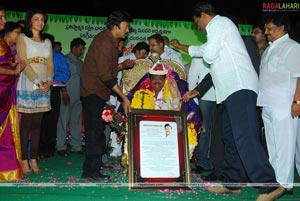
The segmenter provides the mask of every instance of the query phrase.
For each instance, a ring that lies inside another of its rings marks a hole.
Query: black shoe
[[[293,195],[293,189],[292,188],[290,189],[285,188],[285,190],[284,194],[287,195]]]
[[[53,153],[47,152],[41,152],[43,153],[39,153],[39,157],[42,158],[48,158],[53,156]]]
[[[68,152],[65,150],[60,150],[56,152],[61,156],[68,156]]]
[[[210,174],[206,176],[203,176],[202,179],[206,181],[215,181],[220,180],[221,181],[225,178],[222,176],[218,176],[213,173]]]
[[[90,179],[96,181],[104,182],[109,181],[107,180],[111,177],[110,176],[101,174],[102,173],[97,173],[99,174],[89,175],[91,176],[85,175],[83,173],[82,178]]]
[[[76,151],[71,151],[72,154],[76,154],[83,155],[84,153],[84,151],[83,150],[80,150]]]

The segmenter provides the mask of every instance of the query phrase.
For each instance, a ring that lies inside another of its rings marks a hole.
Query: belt
[[[46,64],[47,62],[47,58],[43,57],[36,56],[36,57],[29,58],[28,61],[31,63],[41,63]]]

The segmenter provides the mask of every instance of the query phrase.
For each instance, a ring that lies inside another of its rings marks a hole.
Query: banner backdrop
[[[148,43],[147,38],[153,34],[158,33],[162,35],[167,36],[171,39],[178,39],[182,44],[193,45],[200,45],[206,41],[206,37],[204,33],[197,30],[194,22],[180,21],[151,20],[141,19],[134,19],[131,25],[131,31],[128,36],[126,44],[125,54],[129,53],[137,42],[144,41]],[[98,17],[84,16],[68,15],[48,14],[48,21],[44,31],[54,35],[56,41],[60,41],[63,47],[62,52],[65,54],[69,53],[71,40],[78,37],[82,38],[86,43],[86,52],[94,36],[106,28],[106,23],[107,17]],[[9,21],[16,21],[25,18],[25,12],[6,11],[7,19]],[[240,34],[249,35],[252,30],[252,25],[239,25]],[[190,62],[191,58],[188,54],[182,52],[183,59],[185,64]]]

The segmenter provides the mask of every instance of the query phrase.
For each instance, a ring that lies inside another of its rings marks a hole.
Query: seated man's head
[[[155,93],[156,96],[163,87],[165,82],[165,80],[166,76],[168,72],[168,71],[162,63],[158,61],[150,68],[149,73],[150,78],[153,89]]]
[[[160,92],[163,87],[165,82],[165,77],[167,76],[163,75],[154,75],[150,74],[150,78],[153,89],[156,95],[157,94]]]

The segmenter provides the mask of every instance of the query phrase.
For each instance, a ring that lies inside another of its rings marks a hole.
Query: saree
[[[20,165],[21,161],[21,148],[20,139],[19,124],[18,113],[16,109],[16,86],[18,79],[18,77],[10,75],[0,75],[0,139],[0,182],[14,181],[22,179],[23,175],[22,170]],[[0,68],[13,69],[11,65],[11,61],[13,56],[13,48],[9,47],[6,42],[2,39],[0,39]]]

